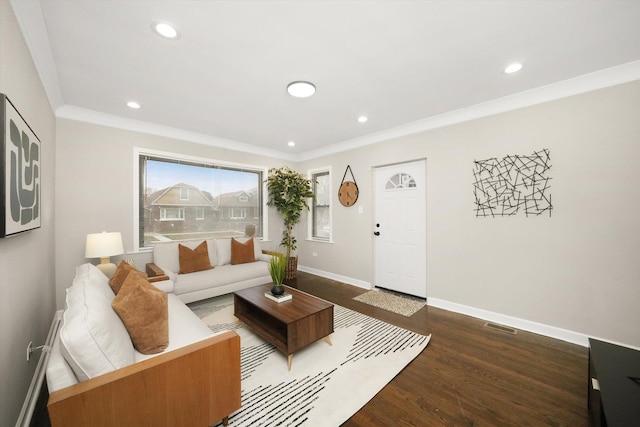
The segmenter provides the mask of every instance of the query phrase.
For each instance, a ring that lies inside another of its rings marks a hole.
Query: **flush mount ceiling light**
[[[166,22],[153,22],[152,27],[153,31],[165,38],[175,40],[179,38],[180,34],[176,28],[173,25]]]
[[[316,92],[316,88],[312,83],[305,81],[295,81],[288,84],[287,89],[288,93],[292,96],[300,98],[304,98],[312,96]]]
[[[364,123],[368,121],[368,118],[365,116],[359,116],[357,120],[359,121],[357,122]]]
[[[141,106],[138,102],[132,101],[130,101],[126,104],[129,108],[134,109],[140,109],[141,107]]]
[[[519,71],[523,68],[523,65],[520,63],[513,63],[506,67],[504,71],[506,74],[510,74],[515,73]]]
[[[288,144],[289,147],[293,147],[295,146],[295,142],[293,141],[289,141]]]

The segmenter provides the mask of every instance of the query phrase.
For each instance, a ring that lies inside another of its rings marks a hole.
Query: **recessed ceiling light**
[[[520,63],[513,63],[506,67],[504,71],[506,74],[510,74],[515,73],[519,71],[523,68],[523,65]]]
[[[166,38],[174,40],[179,38],[180,35],[177,29],[172,25],[168,23],[164,22],[154,22],[152,25],[152,29],[158,34]]]
[[[291,83],[287,86],[287,90],[289,94],[295,97],[304,98],[312,96],[316,92],[316,88],[312,83],[305,81],[296,81]]]
[[[288,144],[289,147],[291,147],[295,146],[295,142],[293,141],[289,141]]]
[[[138,102],[132,101],[130,101],[126,104],[129,108],[134,109],[140,109],[141,107],[141,106]]]
[[[365,116],[361,116],[357,118],[358,122],[363,123],[367,122],[368,118]]]

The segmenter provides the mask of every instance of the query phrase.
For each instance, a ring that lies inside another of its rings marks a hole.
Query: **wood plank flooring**
[[[433,334],[430,342],[425,350],[367,404],[342,426],[350,427],[393,426],[403,427],[414,426],[590,426],[587,407],[587,375],[588,353],[586,348],[549,338],[521,331],[514,335],[488,328],[482,320],[432,307],[425,307],[409,318],[367,305],[351,299],[366,290],[298,271],[298,278],[287,283],[301,290],[348,308],[422,334]],[[45,409],[35,415],[32,426],[49,426]]]
[[[427,306],[408,318],[352,300],[365,290],[299,271],[297,279],[288,282],[289,285],[332,302],[407,329],[423,334],[433,334],[426,349],[366,405],[345,423],[346,427],[400,426],[590,426],[587,406],[587,378],[588,350],[580,346],[522,331],[514,335],[486,327],[483,320]]]

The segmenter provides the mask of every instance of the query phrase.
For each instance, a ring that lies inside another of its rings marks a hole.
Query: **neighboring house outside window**
[[[266,226],[266,215],[263,205],[263,183],[267,168],[242,165],[200,163],[189,157],[173,159],[180,156],[171,154],[171,158],[156,154],[142,153],[142,149],[135,149],[139,162],[137,191],[135,193],[138,200],[138,210],[136,219],[139,223],[138,248],[150,247],[152,242],[162,240],[177,240],[218,237],[238,237],[244,235],[245,227],[250,224],[255,226],[255,236],[262,237]],[[220,194],[217,193],[218,189],[233,189],[235,186],[239,190]]]
[[[327,241],[331,241],[332,234],[331,201],[331,170],[328,166],[327,168],[316,169],[309,171],[308,175],[312,182],[312,188],[314,196],[310,204],[311,208],[311,219],[309,222],[309,238],[312,240]]]

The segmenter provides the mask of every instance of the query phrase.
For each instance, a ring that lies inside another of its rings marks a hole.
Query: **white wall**
[[[65,289],[70,286],[74,276],[76,266],[86,262],[98,263],[98,260],[88,260],[84,258],[86,234],[104,231],[121,231],[127,258],[133,258],[138,268],[144,270],[145,263],[153,261],[150,253],[138,254],[132,253],[134,246],[133,227],[133,197],[134,147],[148,148],[161,151],[186,154],[211,159],[269,167],[280,166],[286,162],[266,157],[125,130],[112,128],[65,119],[58,119],[56,157],[57,167],[56,190],[56,286],[57,306],[62,309],[65,298]],[[265,248],[275,248],[279,242],[282,228],[280,219],[274,210],[269,209],[269,236],[274,242],[265,242]],[[112,257],[116,261],[122,257]],[[176,183],[182,180],[176,177]]]
[[[26,349],[30,340],[37,346],[44,343],[55,312],[54,289],[54,254],[53,250],[54,230],[54,182],[55,120],[12,10],[8,1],[0,1],[0,91],[9,97],[41,141],[42,153],[42,186],[41,190],[42,210],[41,228],[0,240],[0,397],[0,425],[7,426],[15,424],[41,352],[34,353],[30,361],[26,363]]]
[[[372,166],[427,157],[427,245],[428,298],[442,300],[634,346],[640,347],[640,328],[638,313],[640,298],[640,142],[640,82],[634,82],[418,134],[301,163],[300,170],[326,166],[333,166],[333,245],[305,241],[300,247],[300,263],[308,267],[373,284],[372,200]],[[474,214],[473,161],[516,154],[526,155],[545,148],[550,148],[553,208],[552,217],[524,217],[476,218]],[[347,164],[351,165],[360,189],[360,197],[355,207],[345,208],[337,201],[337,189]],[[364,207],[364,214],[358,214],[357,206]]]

